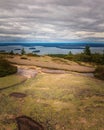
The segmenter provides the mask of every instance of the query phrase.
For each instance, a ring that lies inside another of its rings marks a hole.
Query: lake
[[[0,46],[0,51],[2,52],[7,51],[5,52],[10,52],[12,49],[14,52],[15,53],[21,53],[21,49],[24,48],[27,54],[28,53],[32,53],[32,52],[36,53],[40,55],[49,54],[68,54],[70,50],[73,54],[74,54],[83,52],[84,48],[84,46],[79,47],[81,46],[79,46],[74,48],[74,47],[69,48],[71,47],[66,48],[68,47],[65,48],[64,46],[63,48],[59,46],[60,47],[56,46],[58,47],[54,46],[48,46],[50,47],[46,46],[42,46],[38,45],[40,46],[34,45],[36,46],[32,45],[30,48],[30,46],[16,45],[9,45],[5,46],[7,45],[2,46],[4,45]],[[94,52],[99,53],[103,53],[104,47],[90,47],[92,53],[96,53]]]

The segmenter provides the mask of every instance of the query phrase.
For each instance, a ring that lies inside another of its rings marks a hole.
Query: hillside
[[[43,57],[25,57],[25,59],[21,59],[21,56],[15,56],[13,57],[6,58],[10,61],[18,68],[17,74],[15,74],[0,78],[0,87],[2,88],[0,91],[0,126],[1,130],[3,129],[8,130],[15,130],[19,129],[17,119],[22,124],[22,128],[28,129],[30,124],[33,126],[29,121],[24,126],[22,118],[25,121],[29,120],[33,123],[37,121],[40,126],[46,130],[81,130],[79,129],[88,130],[103,130],[104,110],[104,104],[103,100],[104,94],[104,81],[99,80],[94,77],[91,72],[95,70],[91,65],[82,66],[77,63],[58,58],[53,58],[45,56]],[[8,85],[11,86],[12,87],[8,87]]]

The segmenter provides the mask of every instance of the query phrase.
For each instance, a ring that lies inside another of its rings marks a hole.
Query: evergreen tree
[[[14,55],[14,53],[12,49],[9,54],[12,55]]]
[[[84,54],[89,55],[91,55],[90,47],[88,46],[86,46],[84,50]]]
[[[73,52],[69,51],[68,55],[72,55],[72,53]]]
[[[103,54],[102,54],[104,58],[104,49],[103,51]]]
[[[22,47],[21,54],[22,55],[26,54],[24,47],[23,49]]]

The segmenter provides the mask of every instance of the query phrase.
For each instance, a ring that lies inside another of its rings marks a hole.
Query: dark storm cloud
[[[71,41],[73,40],[78,41],[83,40],[81,41],[97,39],[95,40],[98,41],[103,41],[104,33],[104,0],[52,0],[17,0],[4,0],[0,1],[0,41],[3,42],[8,40],[12,41],[16,41],[16,39],[18,39],[22,41]]]

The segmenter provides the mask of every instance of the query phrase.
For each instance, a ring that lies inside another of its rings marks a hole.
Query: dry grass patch
[[[55,59],[55,61],[50,57],[46,56],[42,57],[29,57],[30,61],[28,60],[20,59],[20,56],[15,56],[13,59],[9,58],[8,59],[10,62],[22,65],[28,65],[32,66],[30,65],[46,68],[57,69],[70,71],[81,72],[94,72],[95,69],[93,67],[89,67],[80,65],[75,62],[70,61],[66,60],[62,60],[61,58],[61,62],[60,59],[60,58],[58,59],[57,57],[58,63],[57,63]],[[59,62],[60,61],[61,63],[60,65]]]

